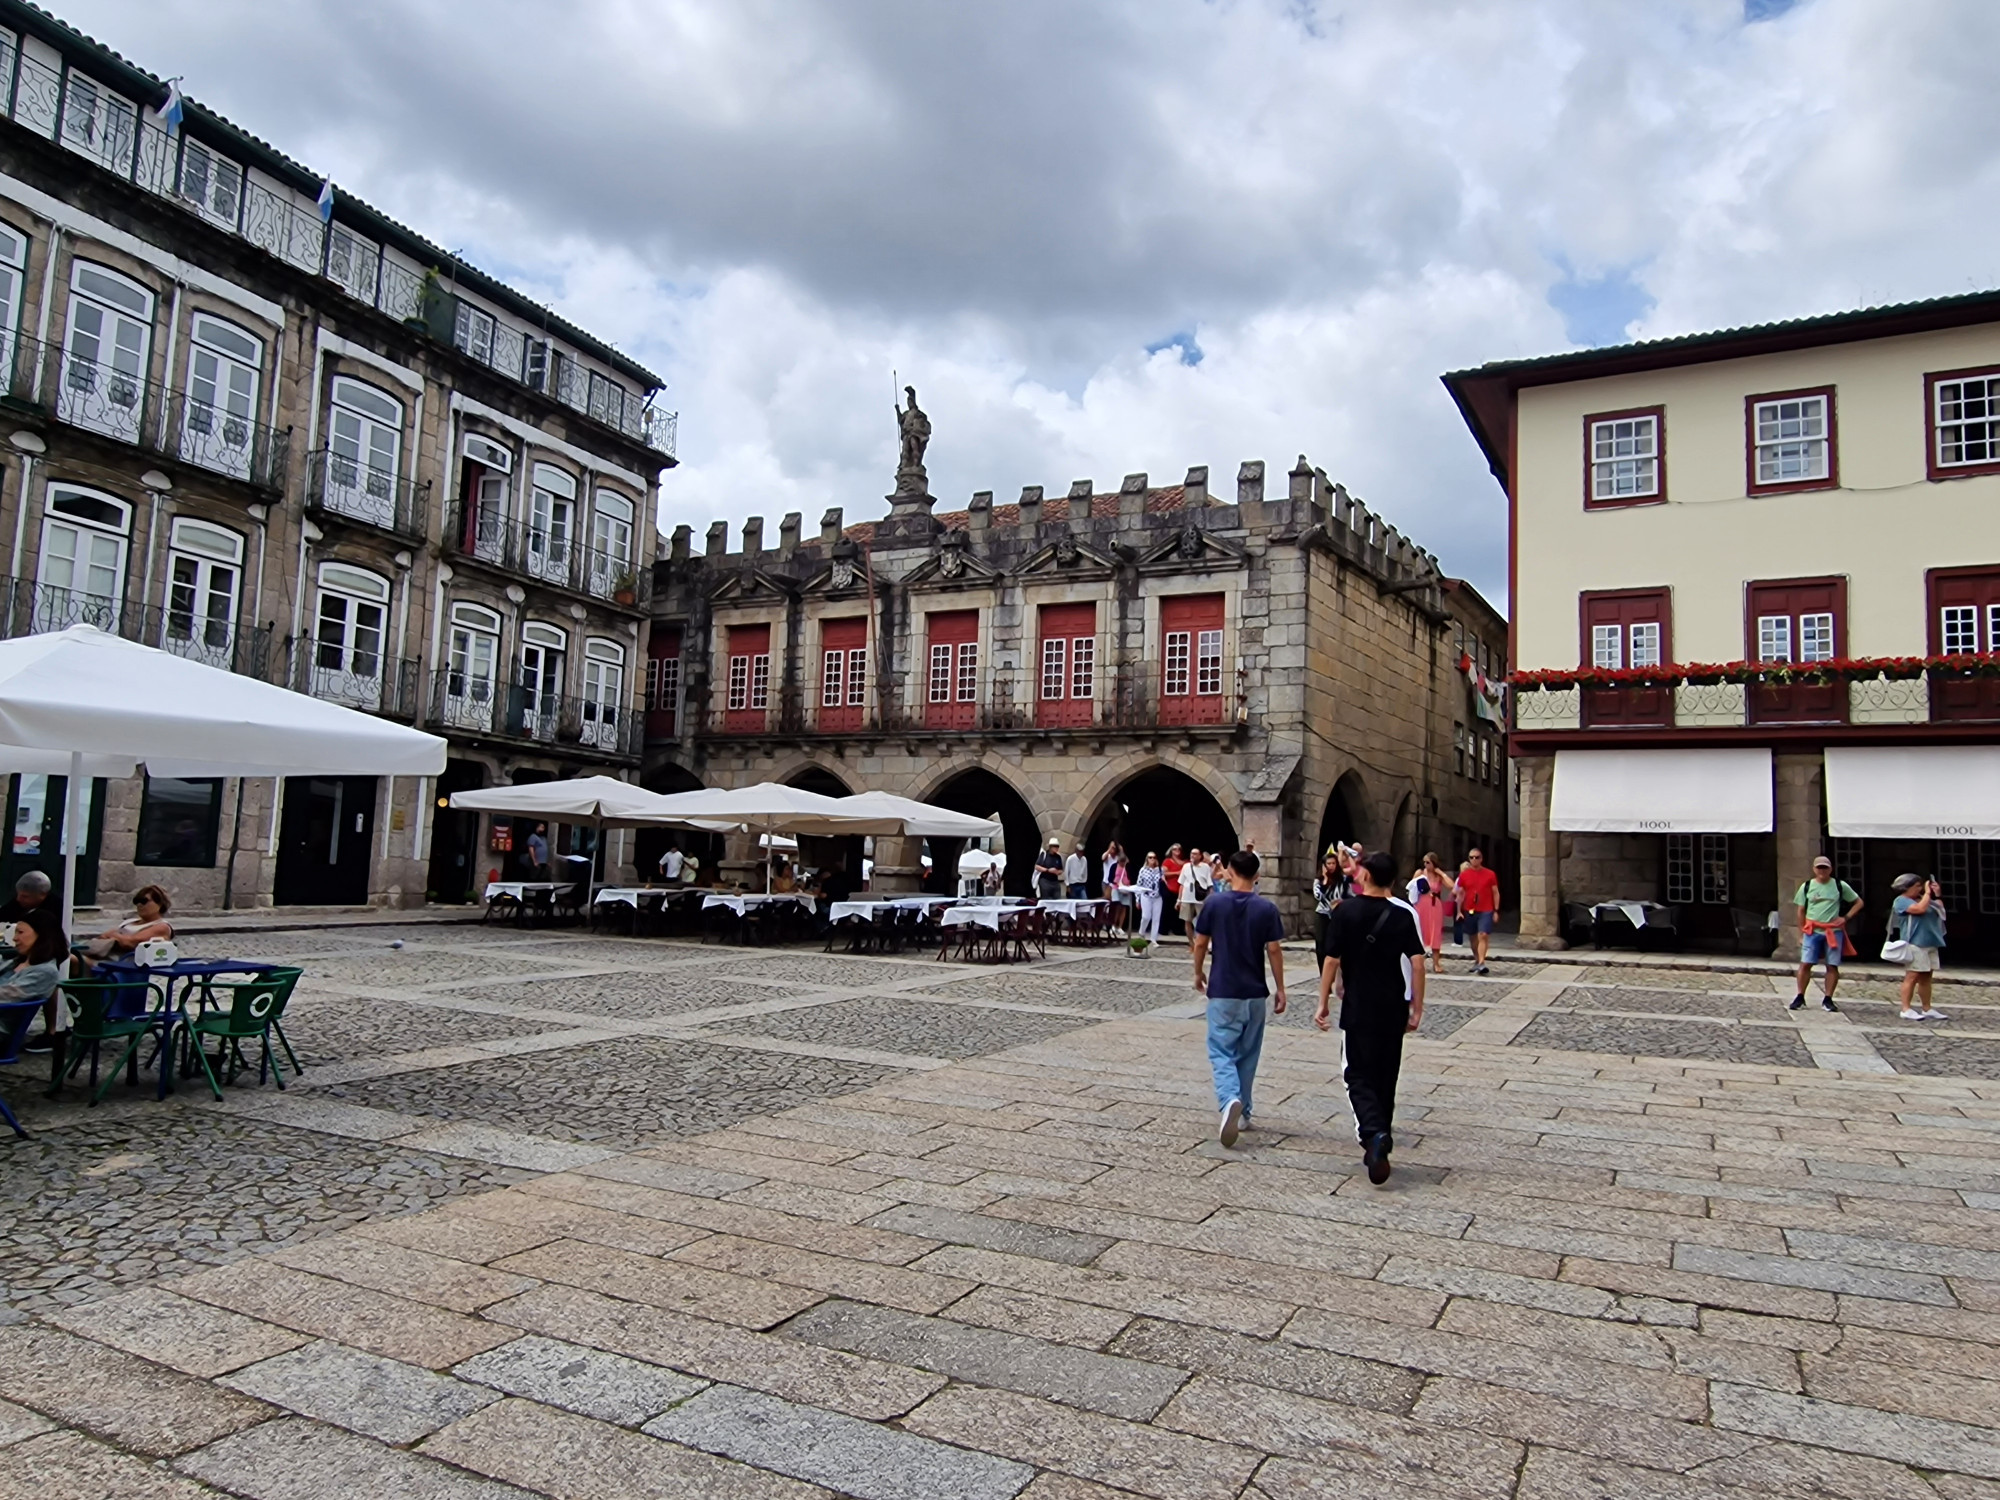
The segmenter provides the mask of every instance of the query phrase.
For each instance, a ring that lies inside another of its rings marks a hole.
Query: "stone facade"
[[[1443,577],[1433,559],[1302,458],[1279,493],[1267,496],[1264,464],[1243,464],[1231,499],[1211,495],[1205,467],[1166,487],[1134,473],[1108,494],[1081,480],[1058,498],[1031,487],[1011,506],[980,492],[965,510],[940,515],[902,495],[884,521],[848,526],[837,508],[807,540],[794,513],[766,549],[762,520],[747,521],[736,552],[718,521],[698,554],[684,526],[657,567],[646,784],[664,790],[778,779],[830,791],[885,790],[1004,819],[1012,885],[1024,890],[1032,850],[1052,836],[1097,851],[1114,835],[1136,848],[1252,846],[1271,863],[1267,884],[1295,923],[1306,913],[1313,852],[1337,836],[1391,849],[1406,868],[1427,848],[1455,861],[1473,841],[1505,853],[1505,776],[1497,738],[1481,730],[1458,659],[1461,648],[1500,671],[1506,624],[1468,585]],[[877,887],[912,884],[919,874],[917,851],[881,841]],[[745,839],[725,854],[725,872],[749,879],[757,855]],[[864,652],[863,682],[829,682]]]
[[[315,208],[319,180],[190,100],[178,132],[158,116],[167,88],[33,7],[0,0],[0,74],[18,81],[0,102],[0,620],[7,637],[83,623],[445,735],[452,748],[447,778],[97,784],[84,895],[114,908],[138,885],[159,882],[187,909],[280,903],[422,905],[428,893],[463,900],[496,859],[487,822],[434,811],[450,789],[589,771],[635,774],[640,764],[639,703],[659,471],[670,462],[670,430],[649,404],[657,376],[340,192],[327,223]],[[60,795],[40,776],[6,782],[14,841],[0,865],[0,886],[28,867],[57,867]]]

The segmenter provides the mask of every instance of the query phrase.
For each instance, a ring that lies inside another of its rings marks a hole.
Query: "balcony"
[[[57,422],[274,493],[284,489],[292,429],[276,429],[142,377],[119,363],[85,359],[53,343],[22,336],[0,336],[0,396],[6,403],[45,414]]]
[[[427,727],[439,733],[477,736],[588,751],[607,758],[638,759],[643,747],[643,715],[626,705],[541,691],[516,681],[503,681],[446,668],[432,674]]]
[[[406,477],[394,475],[323,448],[309,456],[306,507],[419,541],[426,537],[429,482],[419,484]]]
[[[1956,723],[2000,724],[2000,653],[1974,656],[1851,660],[1812,667],[1775,668],[1751,663],[1675,666],[1644,672],[1543,672],[1517,675],[1511,697],[1512,727],[1517,733],[1583,732],[1610,737],[1647,732],[1764,728],[1841,730]]]
[[[639,569],[630,557],[581,544],[571,531],[530,520],[511,520],[492,507],[453,505],[446,529],[447,545],[460,555],[550,586],[626,608],[642,607],[651,598],[651,571]]]
[[[144,607],[112,597],[18,580],[0,580],[0,637],[11,639],[63,630],[75,624],[87,624],[117,636],[245,676],[266,681],[273,626],[249,626],[168,604]]]
[[[382,655],[338,640],[298,638],[290,643],[287,682],[290,689],[324,701],[401,720],[414,720],[419,710],[420,665],[415,659]]]

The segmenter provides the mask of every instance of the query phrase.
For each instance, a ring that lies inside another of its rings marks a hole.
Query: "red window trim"
[[[1940,583],[1959,578],[1990,576],[2000,573],[2000,562],[1981,565],[1961,565],[1928,569],[1925,576],[1926,634],[1926,650],[1929,655],[1942,655],[1942,639],[1938,595]]]
[[[1848,621],[1848,579],[1846,575],[1823,575],[1802,577],[1749,579],[1744,583],[1744,661],[1753,663],[1758,661],[1757,613],[1754,601],[1754,591],[1760,588],[1831,585],[1834,590],[1834,604],[1836,639],[1834,645],[1835,659],[1851,654]]]
[[[1665,598],[1660,620],[1662,637],[1661,644],[1662,666],[1675,663],[1672,641],[1672,617],[1673,591],[1670,585],[1658,585],[1606,590],[1587,590],[1579,593],[1579,666],[1586,669],[1592,666],[1592,638],[1589,608],[1591,601]]]
[[[1745,429],[1746,495],[1757,496],[1817,491],[1839,488],[1839,444],[1838,440],[1836,386],[1825,386],[1752,394],[1745,397],[1744,413]],[[1760,484],[1757,479],[1757,447],[1755,410],[1759,403],[1806,397],[1824,396],[1826,404],[1826,439],[1828,454],[1828,475],[1822,479],[1786,483]]]
[[[1665,503],[1667,499],[1666,426],[1664,404],[1586,414],[1583,419],[1582,436],[1584,463],[1582,479],[1583,508],[1587,511],[1616,510]],[[1593,427],[1596,423],[1643,416],[1654,417],[1656,424],[1656,493],[1647,496],[1617,497],[1600,500],[1595,498],[1593,481],[1594,459]]]
[[[1941,482],[1961,478],[2000,473],[2000,460],[1979,464],[1942,466],[1939,462],[1935,388],[1938,382],[1973,377],[2000,377],[2000,365],[1988,365],[1955,370],[1926,373],[1924,380],[1926,467],[1927,479],[1932,482]]]

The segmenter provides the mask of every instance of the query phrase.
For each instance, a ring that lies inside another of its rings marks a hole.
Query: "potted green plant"
[[[1139,958],[1149,957],[1152,945],[1151,941],[1142,935],[1135,934],[1128,939],[1128,949],[1131,956]]]
[[[612,584],[612,596],[615,602],[622,605],[631,605],[635,603],[637,574],[632,570],[626,569],[615,577]]]

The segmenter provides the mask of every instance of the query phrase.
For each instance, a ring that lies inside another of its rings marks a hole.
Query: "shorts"
[[[1918,946],[1912,948],[1910,955],[1904,962],[1905,973],[1935,973],[1941,970],[1939,948]]]
[[[1816,932],[1803,936],[1801,946],[1801,964],[1807,966],[1823,963],[1830,967],[1840,967],[1845,946],[1834,932]]]
[[[1462,918],[1469,932],[1490,935],[1494,930],[1495,913],[1490,911],[1466,912]]]

